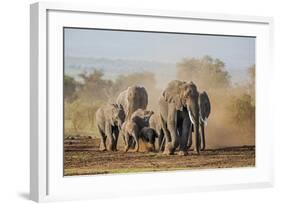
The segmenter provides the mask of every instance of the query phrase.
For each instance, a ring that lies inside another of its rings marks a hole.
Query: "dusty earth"
[[[215,149],[208,149],[202,152],[199,156],[193,151],[189,151],[187,156],[180,156],[176,154],[174,155],[168,156],[155,152],[143,152],[135,153],[130,151],[127,153],[122,152],[122,145],[119,145],[119,151],[115,152],[103,152],[99,151],[99,141],[100,140],[85,136],[83,137],[72,137],[64,140],[64,176],[79,175],[89,175],[98,174],[117,173],[162,171],[175,170],[200,169],[221,168],[246,167],[251,167],[255,166],[255,146],[230,147]],[[145,150],[145,145],[141,144],[141,150]]]

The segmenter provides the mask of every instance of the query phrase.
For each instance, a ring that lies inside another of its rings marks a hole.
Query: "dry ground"
[[[89,137],[66,139],[64,142],[64,176],[77,175],[90,175],[95,174],[118,173],[138,172],[155,171],[180,170],[187,169],[199,169],[222,168],[245,167],[250,167],[255,166],[255,146],[230,147],[217,149],[208,149],[204,151],[199,155],[190,150],[187,156],[182,156],[176,155],[167,156],[160,153],[152,153],[154,152],[145,153],[141,152],[137,153],[132,152],[124,153],[120,144],[118,148],[122,151],[112,152],[100,152],[98,149],[99,141],[96,139],[92,139]]]

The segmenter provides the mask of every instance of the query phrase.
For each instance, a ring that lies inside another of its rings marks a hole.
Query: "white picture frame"
[[[272,50],[273,40],[272,36],[273,18],[265,17],[175,11],[167,11],[109,8],[98,8],[94,5],[59,3],[44,3],[32,3],[30,13],[30,80],[30,117],[31,121],[30,134],[30,198],[36,202],[57,200],[90,199],[105,197],[126,196],[149,194],[178,193],[192,191],[199,191],[273,186],[273,134],[270,130],[270,120],[266,121],[262,119],[272,119],[272,113],[265,112],[263,108],[272,105],[267,96],[271,85],[269,80],[272,74]],[[62,131],[61,123],[62,119],[61,108],[63,102],[62,91],[62,32],[63,26],[84,27],[100,27],[110,29],[131,29],[154,30],[214,34],[228,35],[257,36],[256,49],[256,101],[257,105],[256,112],[256,166],[252,168],[243,168],[208,170],[202,170],[128,174],[89,176],[64,177],[63,173]],[[148,186],[143,177],[154,182]],[[186,181],[186,183],[177,183],[180,181]]]

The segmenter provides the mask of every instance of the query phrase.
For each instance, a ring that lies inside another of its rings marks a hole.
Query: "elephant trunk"
[[[154,143],[152,146],[153,151],[155,151],[156,150],[155,145]]]
[[[145,146],[147,146],[147,151],[152,152],[156,151],[155,150],[155,145],[153,143],[149,143]]]
[[[199,125],[199,120],[196,120],[195,123],[195,139],[196,151],[199,155],[200,153],[200,140]]]
[[[128,120],[132,117],[131,116],[135,110],[136,110],[134,105],[132,104],[134,103],[129,103],[128,109],[127,112],[126,120]]]
[[[205,150],[205,136],[204,125],[205,127],[204,123],[200,123],[201,131],[201,138],[200,142],[201,140],[201,145],[200,150],[203,151]]]
[[[118,127],[119,131],[121,131],[122,125],[123,123],[121,119],[119,119],[118,122]]]
[[[193,102],[191,106],[189,107],[188,111],[190,119],[194,127],[195,137],[195,148],[197,153],[200,154],[200,141],[199,124],[199,107],[198,103],[195,103],[198,101],[194,101],[196,102]]]

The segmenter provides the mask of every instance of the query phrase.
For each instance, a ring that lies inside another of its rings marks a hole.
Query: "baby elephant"
[[[155,151],[155,139],[157,136],[157,135],[156,131],[152,128],[148,127],[145,127],[141,129],[140,134],[140,138],[145,142],[149,144],[149,151]]]
[[[123,108],[121,105],[113,104],[106,104],[98,109],[96,113],[96,122],[98,131],[101,139],[100,144],[100,149],[101,151],[105,151],[107,149],[111,151],[116,151],[117,149],[117,143],[120,129],[125,119],[125,113]],[[106,146],[106,139],[109,139],[108,148]]]
[[[149,124],[149,120],[150,118],[153,113],[153,111],[144,110],[142,109],[137,109],[132,115],[130,119],[123,123],[122,128],[122,132],[121,133],[124,141],[125,147],[124,151],[126,152],[128,151],[130,147],[135,147],[134,152],[135,151],[138,152],[139,148],[139,142],[140,132],[142,129],[143,128],[148,126]]]

